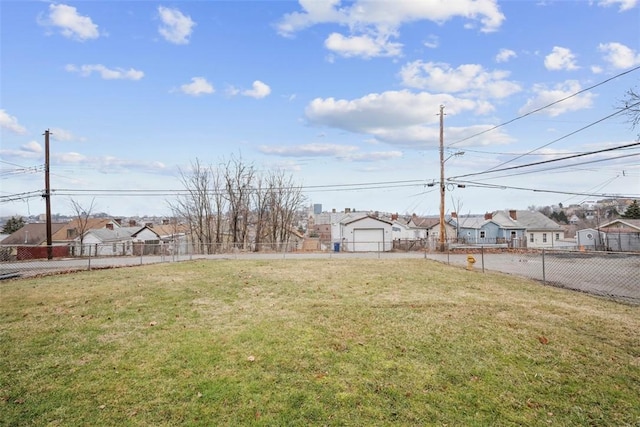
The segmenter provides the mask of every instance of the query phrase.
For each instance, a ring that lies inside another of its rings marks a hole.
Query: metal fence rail
[[[640,253],[586,252],[571,250],[524,250],[475,246],[451,248],[446,252],[401,250],[383,251],[381,245],[379,251],[365,252],[345,252],[339,247],[324,247],[324,250],[302,251],[295,245],[280,244],[274,245],[262,244],[258,247],[248,247],[243,250],[242,245],[226,244],[222,245],[174,246],[163,244],[140,244],[133,246],[131,251],[123,251],[120,247],[111,245],[92,246],[91,250],[59,252],[51,259],[46,258],[47,251],[37,250],[26,250],[24,246],[0,246],[0,278],[24,277],[73,271],[130,266],[155,263],[176,262],[195,259],[260,259],[341,258],[376,258],[381,259],[404,258],[425,258],[460,266],[481,272],[488,271],[503,272],[533,279],[546,284],[589,293],[633,304],[640,304]],[[473,257],[474,263],[469,263],[469,257]]]

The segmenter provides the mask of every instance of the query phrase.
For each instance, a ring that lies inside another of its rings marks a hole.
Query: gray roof
[[[527,210],[515,210],[516,219],[514,220],[510,215],[510,211],[496,211],[493,215],[493,220],[503,228],[516,228],[525,229],[531,231],[541,230],[550,231],[562,230],[561,226],[540,212]]]
[[[106,228],[95,229],[89,230],[85,233],[85,236],[90,233],[103,242],[114,242],[130,240],[132,236],[136,231],[140,230],[140,227],[124,227],[120,228],[117,228],[113,230]]]
[[[491,218],[487,219],[486,215],[479,215],[459,216],[457,220],[461,228],[479,229],[491,221],[503,229],[515,229],[533,231],[558,231],[563,230],[561,226],[538,211],[520,210],[515,210],[515,220],[512,218],[509,210],[497,211],[491,214]]]

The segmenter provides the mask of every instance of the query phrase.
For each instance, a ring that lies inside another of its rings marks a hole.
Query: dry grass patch
[[[203,261],[88,272],[0,283],[0,424],[7,425],[579,425],[635,425],[640,423],[640,322],[639,309],[503,275],[479,274],[425,260],[333,260]]]

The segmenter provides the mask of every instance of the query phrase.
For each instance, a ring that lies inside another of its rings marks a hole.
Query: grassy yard
[[[357,426],[402,425],[545,425],[640,425],[640,308],[549,287],[510,276],[478,273],[425,260],[275,260],[271,261],[199,261],[88,272],[0,282],[0,425],[130,426],[197,425]]]

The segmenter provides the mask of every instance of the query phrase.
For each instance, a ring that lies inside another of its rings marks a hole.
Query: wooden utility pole
[[[440,105],[440,134],[439,145],[440,167],[440,208],[439,231],[439,252],[445,252],[445,223],[444,219],[445,209],[445,194],[444,171],[444,106]]]
[[[47,257],[50,261],[53,257],[52,236],[51,211],[51,201],[50,176],[49,169],[50,171],[49,139],[50,133],[48,129],[44,132],[45,140],[45,191],[43,195],[45,199],[46,209],[46,228],[47,250]]]

